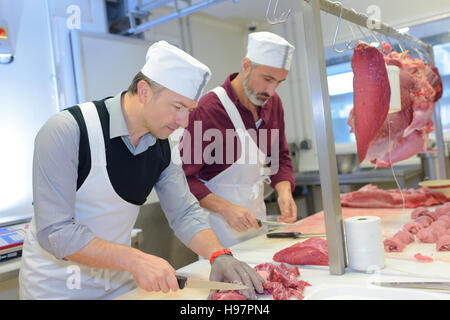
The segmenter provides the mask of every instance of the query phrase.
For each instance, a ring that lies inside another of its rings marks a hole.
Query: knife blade
[[[214,290],[245,290],[249,288],[245,285],[230,283],[213,281],[205,280],[191,279],[185,276],[180,275],[176,275],[176,276],[180,290],[186,287],[193,288],[204,288]]]
[[[281,222],[269,221],[260,219],[256,219],[260,227],[264,225],[271,226],[281,227],[294,225],[294,223],[287,223]]]
[[[272,233],[268,233],[265,235],[269,238],[302,238],[319,237],[323,237],[327,235],[324,233],[311,233],[291,232],[274,232]]]
[[[410,288],[425,289],[450,290],[450,282],[371,282],[371,284],[383,287],[402,288]]]

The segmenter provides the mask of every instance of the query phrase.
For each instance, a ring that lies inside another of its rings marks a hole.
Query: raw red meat
[[[438,218],[439,217],[443,215],[449,215],[450,217],[450,206],[449,204],[445,204],[441,206],[440,206],[435,209],[435,214]]]
[[[327,244],[326,240],[319,238],[311,238],[303,242],[299,242],[293,245],[278,252],[273,256],[273,260],[279,262],[284,262],[293,265],[329,265],[329,261],[327,248]]]
[[[377,166],[389,167],[394,163],[406,159],[418,153],[427,151],[428,133],[434,130],[431,118],[435,103],[442,95],[442,82],[437,68],[410,56],[405,52],[401,54],[392,51],[391,47],[383,42],[382,51],[385,57],[375,48],[360,41],[355,48],[352,60],[352,66],[354,74],[354,107],[350,113],[348,123],[351,128],[350,132],[355,132],[357,143],[358,158],[360,162],[366,158]],[[389,84],[385,65],[397,65],[400,69],[401,103],[401,111],[388,114],[390,94]]]
[[[444,221],[435,221],[426,229],[428,229],[432,230],[436,235],[438,237],[442,235],[445,235],[447,232],[446,222]]]
[[[247,300],[247,298],[243,295],[238,292],[239,291],[231,290],[227,290],[229,291],[215,292],[213,293],[211,297],[212,300]]]
[[[393,237],[385,239],[384,242],[385,251],[390,252],[401,252],[406,245],[414,241],[414,236],[410,233],[406,231],[400,230]]]
[[[299,300],[303,299],[303,292],[305,287],[310,285],[309,283],[298,279],[300,273],[298,267],[294,266],[290,267],[283,264],[275,265],[271,263],[266,263],[255,266],[254,268],[265,280],[263,287],[265,290],[264,294],[272,294],[275,300],[289,300],[292,294]],[[238,291],[226,291],[222,292],[216,292],[211,295],[211,300],[246,300],[245,296],[241,295]]]
[[[403,196],[398,189],[383,190],[371,184],[367,184],[358,190],[340,195],[341,205],[348,207],[371,208],[403,208],[403,198],[405,199],[405,208],[416,208],[422,206],[430,206],[444,203],[450,200],[444,194],[437,192],[433,192],[423,188],[415,189],[402,189]]]
[[[423,227],[420,223],[413,221],[408,223],[403,226],[403,230],[404,230],[412,234],[416,234],[419,230],[423,228]]]
[[[414,259],[415,258],[420,261],[427,262],[431,262],[434,260],[431,257],[425,256],[419,253],[418,253],[414,255]]]
[[[414,221],[422,225],[423,228],[429,227],[433,221],[429,216],[420,216]]]
[[[416,236],[421,242],[426,243],[434,243],[436,242],[438,238],[436,232],[430,228],[423,228],[425,229],[421,229],[416,235]]]
[[[439,216],[436,222],[444,223],[445,226],[448,230],[450,227],[450,216],[446,215],[441,215],[443,216]]]
[[[384,247],[386,252],[401,252],[404,248],[407,245],[397,238],[391,237],[393,238],[388,238],[384,240]]]
[[[419,206],[421,207],[418,207],[411,212],[411,219],[415,219],[421,216],[425,215],[425,213],[428,213],[428,209],[425,208],[425,207]]]
[[[297,299],[303,299],[303,293],[305,286],[310,286],[310,283],[297,279],[300,274],[298,267],[294,266],[290,267],[282,263],[279,265],[274,265],[270,263],[266,263],[255,266],[255,270],[262,274],[266,282],[262,285],[266,291],[265,293],[272,294],[275,300],[289,300],[292,293]]]
[[[389,110],[390,92],[390,88],[388,76],[383,56],[378,49],[360,41],[354,49],[354,53],[351,62],[354,75],[353,81],[354,93],[354,129],[357,140],[358,159],[360,163],[365,159],[369,146],[377,135],[385,120]]]
[[[436,243],[436,247],[437,251],[450,251],[450,235],[448,234],[440,237],[439,238]]]

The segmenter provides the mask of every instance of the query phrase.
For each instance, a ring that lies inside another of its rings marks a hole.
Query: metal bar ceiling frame
[[[337,275],[344,274],[347,263],[340,196],[332,122],[323,40],[320,10],[336,16],[355,24],[367,28],[368,16],[342,7],[341,3],[324,0],[302,0],[302,9],[305,34],[305,46],[307,54],[309,72],[307,76],[309,80],[316,138],[322,195],[329,256],[330,274]],[[433,47],[407,34],[401,33],[380,21],[377,29],[371,29],[393,39],[410,43],[426,52],[432,64],[433,62]],[[440,114],[440,105],[436,102],[435,107],[434,120],[436,127],[436,135],[438,148],[439,164],[441,179],[446,179],[445,153]]]
[[[169,4],[171,3],[175,3],[174,7],[175,9],[173,13],[168,14],[164,16],[136,26],[133,25],[126,31],[123,33],[132,34],[139,34],[153,27],[167,22],[179,18],[181,18],[188,15],[224,1],[231,1],[229,0],[204,0],[193,4],[189,4],[186,8],[180,9],[179,10],[176,4],[177,0],[156,0],[141,5],[141,10],[150,11]],[[239,0],[231,0],[235,3],[239,3]]]

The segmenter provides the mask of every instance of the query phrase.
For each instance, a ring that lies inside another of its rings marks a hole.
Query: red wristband
[[[225,255],[229,255],[233,256],[233,255],[230,249],[226,248],[212,253],[210,260],[210,261],[211,266],[213,262],[218,256]]]

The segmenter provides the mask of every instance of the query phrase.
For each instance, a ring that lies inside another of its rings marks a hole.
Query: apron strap
[[[105,146],[102,128],[99,116],[96,108],[93,102],[87,102],[85,103],[79,104],[87,128],[89,144],[90,148],[92,165],[106,166],[106,159]]]
[[[217,87],[212,90],[218,97],[224,107],[232,122],[236,130],[241,130],[245,133],[246,129],[241,117],[235,105],[231,100],[226,92],[224,88],[219,86],[220,87]]]

